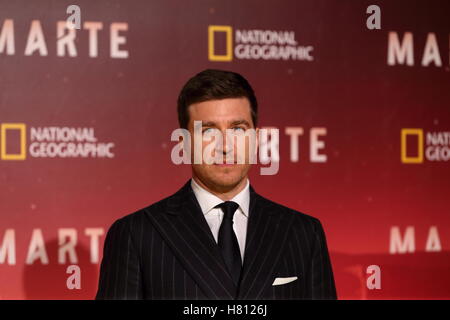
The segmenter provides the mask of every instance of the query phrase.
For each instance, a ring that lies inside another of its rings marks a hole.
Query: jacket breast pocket
[[[302,294],[301,285],[301,278],[299,274],[289,274],[285,275],[285,274],[281,275],[277,274],[273,279],[271,283],[271,289],[272,299],[282,300],[297,299],[301,299]]]
[[[298,280],[298,277],[296,276],[292,276],[290,277],[276,277],[271,285],[274,286],[284,285],[292,282]]]

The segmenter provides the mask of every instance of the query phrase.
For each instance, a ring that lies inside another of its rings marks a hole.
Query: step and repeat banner
[[[278,128],[279,142],[272,145],[272,161],[279,161],[277,170],[266,176],[259,170],[270,165],[258,164],[250,172],[250,182],[257,192],[272,200],[318,218],[325,228],[339,299],[450,299],[450,1],[342,1],[338,0],[246,1],[228,0],[166,1],[49,1],[0,1],[0,299],[92,299],[96,292],[104,239],[109,226],[117,219],[175,193],[190,177],[190,166],[173,164],[170,154],[176,145],[170,134],[178,127],[176,105],[179,90],[190,77],[207,68],[230,70],[243,74],[253,86],[259,102],[260,128]]]

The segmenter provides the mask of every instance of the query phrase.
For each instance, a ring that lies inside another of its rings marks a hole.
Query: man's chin
[[[234,167],[238,164],[232,163],[233,164],[224,163],[221,163],[217,164],[213,164],[213,166],[223,168],[227,168]]]
[[[239,183],[239,178],[237,177],[226,177],[220,176],[222,177],[216,177],[212,179],[211,180],[212,184],[218,188],[225,190],[232,189]]]

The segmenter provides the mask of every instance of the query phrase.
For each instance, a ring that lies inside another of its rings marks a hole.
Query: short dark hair
[[[187,129],[189,121],[188,107],[193,104],[206,101],[230,98],[236,98],[245,97],[250,101],[251,115],[254,127],[257,127],[257,100],[253,90],[248,81],[241,75],[235,72],[215,69],[207,69],[197,74],[186,82],[180,93],[178,99],[178,118],[180,127]]]

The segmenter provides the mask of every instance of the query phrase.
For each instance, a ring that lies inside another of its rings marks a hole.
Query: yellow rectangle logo
[[[212,25],[208,27],[208,56],[210,61],[232,61],[233,57],[232,42],[232,26],[224,26]],[[215,55],[215,32],[226,32],[226,51],[225,55]]]
[[[1,148],[0,149],[0,158],[3,160],[26,160],[26,125],[23,123],[4,123],[0,125]],[[7,130],[20,130],[20,152],[16,154],[8,154],[6,150],[7,150]]]
[[[401,159],[402,163],[423,163],[424,151],[424,139],[423,130],[418,128],[406,128],[401,130]],[[418,137],[417,148],[417,156],[413,157],[408,157],[407,152],[408,148],[407,147],[407,135],[415,135]]]

